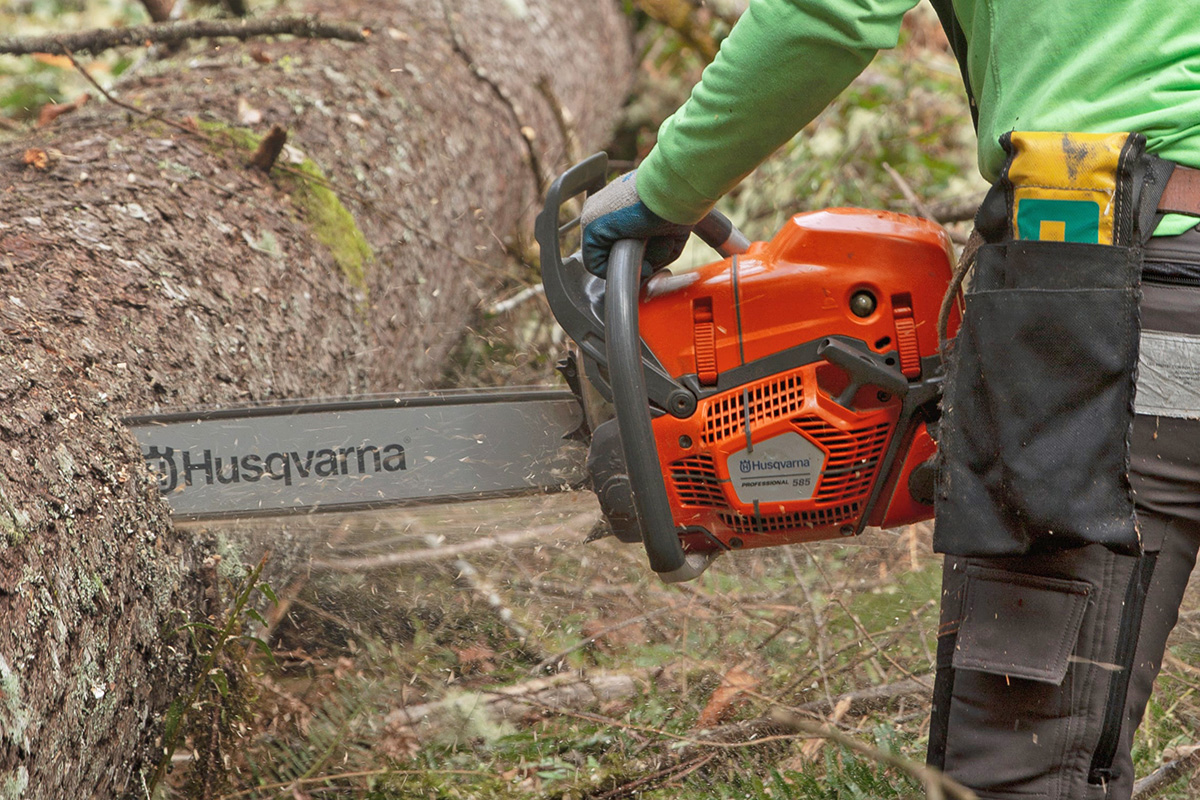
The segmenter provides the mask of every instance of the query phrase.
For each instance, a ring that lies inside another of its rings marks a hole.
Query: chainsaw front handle
[[[666,583],[690,580],[705,570],[716,554],[684,553],[669,503],[651,423],[651,405],[675,413],[688,413],[695,408],[695,395],[671,377],[642,342],[637,321],[644,241],[618,241],[611,250],[607,281],[587,273],[578,252],[564,258],[560,239],[579,225],[577,217],[560,224],[562,206],[574,197],[603,189],[607,175],[607,156],[600,152],[570,168],[551,185],[536,226],[546,298],[558,322],[579,347],[586,376],[614,406],[627,472],[633,488],[634,501],[650,565]],[[750,241],[723,215],[713,210],[695,226],[694,233],[725,258],[746,252]]]
[[[654,436],[641,352],[642,346],[638,323],[638,306],[642,260],[645,243],[639,240],[622,240],[615,244],[610,254],[605,305],[605,321],[608,364],[613,402],[621,444],[645,547],[651,567],[665,583],[691,580],[703,572],[714,556],[700,553],[684,554],[669,503]]]

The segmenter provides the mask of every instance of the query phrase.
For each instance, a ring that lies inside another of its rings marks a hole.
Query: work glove
[[[582,213],[582,254],[585,267],[590,273],[606,279],[610,251],[614,243],[623,239],[641,239],[647,241],[641,274],[643,278],[679,258],[693,226],[670,222],[659,216],[642,202],[636,190],[636,170],[623,175],[586,199]]]

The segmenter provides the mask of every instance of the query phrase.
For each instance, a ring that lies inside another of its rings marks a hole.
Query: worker
[[[933,548],[946,555],[928,761],[985,798],[1059,800],[1130,798],[1134,779],[1130,751],[1200,546],[1200,251],[1200,142],[1200,17],[1194,3],[1159,0],[934,0],[964,76],[978,135],[978,166],[993,188],[981,207],[965,266],[971,267],[963,322],[950,353],[939,439],[939,485]],[[647,240],[645,274],[677,258],[692,226],[732,187],[812,119],[865,68],[879,49],[896,46],[903,16],[917,0],[752,0],[689,98],[660,128],[656,145],[636,171],[621,177],[588,199],[584,209],[583,257],[590,272],[604,276],[611,243],[628,237]]]

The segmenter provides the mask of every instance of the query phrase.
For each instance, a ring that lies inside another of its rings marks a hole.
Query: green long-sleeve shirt
[[[953,0],[968,42],[968,72],[979,109],[978,164],[985,179],[995,180],[1004,160],[998,137],[1008,130],[1066,130],[1084,132],[1141,132],[1147,136],[1149,151],[1186,165],[1200,167],[1200,6],[1191,0]],[[753,0],[688,100],[660,129],[658,143],[638,170],[638,192],[650,208],[669,220],[688,223],[698,220],[722,195],[809,122],[868,65],[877,51],[897,45],[902,17],[918,0]],[[1196,222],[1180,217],[1166,221],[1157,233],[1178,233]]]

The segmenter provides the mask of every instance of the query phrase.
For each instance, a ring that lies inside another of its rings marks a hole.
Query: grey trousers
[[[1200,420],[1140,415],[1135,420],[1130,471],[1144,556],[1119,556],[1099,544],[1045,555],[1006,558],[946,558],[929,760],[986,800],[1128,800],[1134,779],[1130,750],[1133,734],[1141,720],[1200,547]],[[1146,285],[1142,303],[1143,329],[1200,334],[1200,289]]]

